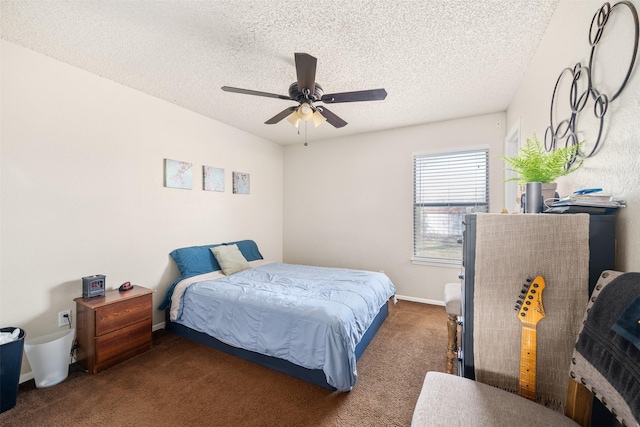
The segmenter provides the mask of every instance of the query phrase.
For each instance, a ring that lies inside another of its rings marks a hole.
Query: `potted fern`
[[[568,175],[581,167],[582,161],[569,165],[575,158],[581,145],[581,143],[560,148],[550,152],[546,151],[534,132],[533,139],[527,139],[526,144],[522,147],[517,155],[512,157],[500,156],[509,166],[509,169],[519,175],[506,181],[516,181],[523,186],[528,183],[537,182],[542,183],[542,189],[543,199],[546,200],[555,197],[557,185],[555,181],[557,178]]]

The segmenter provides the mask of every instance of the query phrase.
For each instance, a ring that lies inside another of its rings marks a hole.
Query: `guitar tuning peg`
[[[529,283],[532,282],[533,279],[530,277],[529,277],[525,280]]]
[[[514,311],[519,311],[519,307],[517,305],[514,307]]]

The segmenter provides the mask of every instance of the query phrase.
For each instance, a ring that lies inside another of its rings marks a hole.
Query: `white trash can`
[[[71,350],[75,335],[75,329],[69,329],[40,337],[24,341],[24,349],[26,354],[34,376],[36,387],[41,388],[49,387],[58,384],[68,377]]]

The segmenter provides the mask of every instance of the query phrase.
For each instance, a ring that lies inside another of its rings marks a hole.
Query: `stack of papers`
[[[553,213],[586,213],[601,214],[612,213],[617,209],[625,206],[625,202],[615,200],[609,195],[601,193],[602,189],[596,188],[592,189],[586,189],[575,191],[572,195],[556,201],[550,205],[546,212]]]

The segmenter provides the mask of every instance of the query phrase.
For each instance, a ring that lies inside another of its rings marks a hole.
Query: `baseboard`
[[[27,372],[29,373],[21,374],[20,376],[19,383],[21,384],[32,379],[34,379],[34,376],[32,372]]]
[[[445,305],[443,301],[420,298],[419,298],[408,296],[396,295],[397,299],[402,300],[427,304],[442,306],[446,306]]]
[[[166,322],[164,320],[163,322],[156,324],[152,326],[152,331],[154,332],[161,329],[165,329]]]

